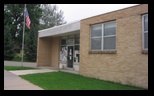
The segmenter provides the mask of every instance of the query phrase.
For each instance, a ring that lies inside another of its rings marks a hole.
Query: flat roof
[[[50,28],[45,29],[37,31],[39,32],[39,37],[45,37],[49,36],[58,35],[70,32],[74,32],[80,30],[80,20],[72,22],[65,24],[61,25]]]

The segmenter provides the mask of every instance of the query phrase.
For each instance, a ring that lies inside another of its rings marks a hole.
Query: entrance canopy
[[[39,37],[45,37],[58,35],[68,33],[73,33],[80,30],[80,21],[76,21],[71,23],[70,23],[58,26],[57,26],[50,28],[37,31],[39,32]]]

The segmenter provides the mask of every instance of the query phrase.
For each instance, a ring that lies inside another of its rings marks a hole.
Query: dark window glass
[[[75,38],[75,44],[79,44],[80,42],[80,40],[79,35],[76,35]]]
[[[79,50],[79,45],[75,45],[75,50]]]
[[[61,41],[61,45],[66,45],[66,39],[62,39]]]

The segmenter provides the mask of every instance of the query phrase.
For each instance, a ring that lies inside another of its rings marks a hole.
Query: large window
[[[112,21],[108,22],[100,24],[96,24],[91,26],[91,50],[97,51],[98,49],[98,51],[103,50],[115,50],[116,48],[116,23],[115,21]]]
[[[143,44],[143,48],[144,50],[148,50],[148,14],[146,14],[142,16],[142,26],[143,24],[142,29],[143,27],[142,31],[143,41],[142,39]]]

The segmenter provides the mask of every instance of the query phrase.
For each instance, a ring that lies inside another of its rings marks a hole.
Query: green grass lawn
[[[99,80],[92,78],[90,78],[79,75],[63,72],[48,72],[46,73],[31,74],[25,75],[23,75],[19,76],[33,83],[34,84],[39,86],[43,88],[43,89],[50,90],[145,90],[141,88],[132,87],[132,86],[123,85],[111,82]]]
[[[6,70],[10,70],[8,71],[13,70],[23,70],[34,69],[38,69],[36,68],[27,67],[17,66],[4,66],[5,71]]]

